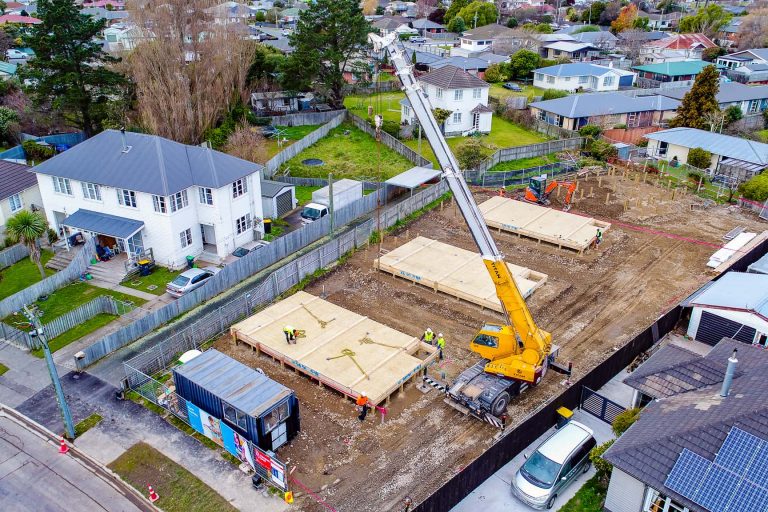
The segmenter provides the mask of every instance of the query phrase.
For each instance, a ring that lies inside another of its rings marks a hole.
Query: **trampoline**
[[[311,166],[320,166],[324,165],[324,161],[320,159],[314,158],[309,158],[311,159],[306,159],[302,161],[303,166],[304,165]]]

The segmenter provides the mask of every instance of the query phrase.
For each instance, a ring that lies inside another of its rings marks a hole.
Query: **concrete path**
[[[97,278],[95,278],[87,282],[90,284],[97,287],[113,290],[127,295],[131,295],[150,301],[154,301],[160,297],[163,297],[139,290],[133,288],[127,287]]]
[[[0,362],[10,369],[0,377],[0,402],[10,407],[14,408],[47,386],[51,384],[50,376],[44,361],[6,343],[0,342]]]

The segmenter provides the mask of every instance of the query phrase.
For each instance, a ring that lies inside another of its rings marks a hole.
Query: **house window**
[[[403,106],[403,112],[406,117],[410,117],[410,107],[406,106]]]
[[[289,410],[288,403],[284,402],[271,411],[263,417],[263,428],[265,433],[271,432],[273,430],[281,423],[287,419],[289,415]]]
[[[681,504],[662,494],[658,491],[649,487],[647,490],[645,501],[643,505],[642,512],[689,512],[689,509]]]
[[[456,124],[460,124],[462,120],[462,115],[460,112],[457,112],[453,113],[453,123]]]
[[[605,87],[612,86],[614,82],[615,77],[611,76],[606,76],[603,80],[603,84]]]
[[[249,228],[251,224],[251,219],[250,212],[244,216],[237,219],[236,222],[236,230],[237,234],[241,234],[245,232]]]
[[[137,207],[136,196],[136,192],[131,190],[125,189],[117,189],[118,199],[119,205],[135,208]]]
[[[473,91],[473,99],[480,99],[482,90],[479,88],[474,88]]]
[[[565,77],[564,76],[564,81],[569,82],[571,79],[571,77],[569,76]]]
[[[549,83],[551,84],[555,82],[555,78],[554,76],[548,75],[547,78],[547,83]]]
[[[73,195],[72,192],[69,179],[65,178],[56,177],[52,177],[55,192],[68,195]]]
[[[749,113],[752,114],[756,113],[758,110],[759,104],[759,100],[751,100],[749,104]]]
[[[23,205],[20,194],[14,194],[9,197],[10,209],[12,213],[17,211],[21,209]]]
[[[201,204],[213,205],[212,190],[211,188],[199,187],[199,199]]]
[[[544,75],[541,73],[535,73],[535,80],[538,81],[543,81],[544,79]]]
[[[100,185],[92,183],[82,182],[81,183],[84,198],[96,201],[101,201]]]
[[[152,195],[153,201],[154,211],[156,212],[165,214],[167,211],[166,198],[163,196]]]
[[[537,114],[537,119],[544,121],[546,118],[546,114],[545,112],[540,110]]]
[[[188,228],[180,233],[180,239],[181,247],[184,248],[192,244],[192,235],[191,228]]]
[[[436,88],[436,96],[438,99],[442,99],[443,97],[443,89],[441,88]]]
[[[243,430],[247,430],[247,415],[243,412],[235,407],[231,405],[226,402],[222,401],[223,411],[223,417],[227,420],[232,424],[237,426]]]
[[[187,191],[183,190],[171,196],[170,195],[171,208],[171,212],[175,212],[187,206],[188,206],[188,200]]]
[[[232,183],[233,194],[233,198],[239,197],[247,192],[247,183],[244,178],[236,181]]]
[[[578,84],[587,84],[589,81],[590,77],[585,75],[586,76],[579,76]]]
[[[598,78],[596,77],[591,77],[590,82],[590,86],[592,89],[596,89],[598,84]]]
[[[455,101],[459,101],[463,99],[463,90],[461,89],[456,89],[454,92],[454,99]]]

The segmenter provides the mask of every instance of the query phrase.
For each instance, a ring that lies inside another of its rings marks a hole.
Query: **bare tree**
[[[224,151],[239,158],[253,162],[264,164],[269,158],[269,153],[267,149],[267,143],[263,136],[253,127],[246,124],[241,124],[235,130],[228,139]]]
[[[710,112],[705,113],[703,117],[704,117],[705,123],[709,127],[710,131],[717,132],[721,131],[724,125],[726,115],[724,111],[718,110]]]
[[[768,9],[763,8],[752,11],[743,20],[739,28],[738,39],[738,49],[743,50],[755,48],[764,48],[768,42]]]
[[[247,39],[244,26],[213,15],[213,0],[135,0],[128,5],[132,18],[142,30],[143,40],[128,58],[132,78],[136,84],[138,109],[143,125],[153,133],[184,143],[198,143],[207,129],[212,127],[238,98],[247,98],[246,79],[249,65],[253,59],[256,43]]]
[[[637,29],[632,29],[621,32],[619,38],[618,45],[630,61],[637,62],[642,52],[642,49],[646,41],[645,32]]]
[[[431,12],[435,10],[438,4],[438,0],[417,0],[416,5],[417,16],[420,18],[428,16]]]
[[[372,15],[376,13],[376,10],[379,4],[378,0],[364,0],[362,8],[365,15]]]

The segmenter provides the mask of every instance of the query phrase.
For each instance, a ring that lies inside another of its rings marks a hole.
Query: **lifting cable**
[[[352,361],[366,378],[366,379],[370,380],[370,377],[355,359],[356,353],[349,349],[346,348],[341,350],[341,355],[331,357],[327,357],[326,360],[331,360],[338,359],[344,357],[349,357]]]

